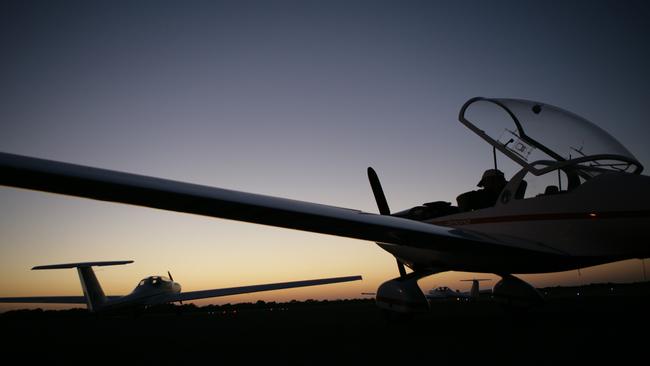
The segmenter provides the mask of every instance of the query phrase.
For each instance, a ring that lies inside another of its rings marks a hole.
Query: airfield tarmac
[[[597,288],[560,288],[542,289],[549,297],[543,306],[524,312],[511,312],[488,298],[473,302],[449,301],[433,304],[431,312],[416,314],[411,320],[389,321],[376,307],[373,300],[314,301],[279,304],[265,303],[197,308],[186,306],[181,316],[172,312],[179,307],[157,308],[135,317],[131,314],[98,317],[80,310],[62,311],[14,311],[0,315],[0,327],[2,334],[1,352],[5,360],[17,357],[21,363],[41,362],[56,363],[87,363],[91,361],[150,364],[204,362],[233,365],[247,364],[316,365],[361,364],[450,364],[485,363],[529,365],[534,364],[609,364],[648,363],[650,352],[648,337],[650,329],[650,283],[621,286],[605,284]]]

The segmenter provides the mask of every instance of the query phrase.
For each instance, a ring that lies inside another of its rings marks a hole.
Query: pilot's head
[[[503,172],[497,169],[489,169],[484,172],[482,177],[477,186],[486,189],[491,190],[496,189],[500,190],[505,186],[506,182]]]

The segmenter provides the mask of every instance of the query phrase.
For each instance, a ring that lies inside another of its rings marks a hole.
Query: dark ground
[[[157,364],[171,362],[183,364],[205,360],[212,364],[319,364],[328,365],[351,364],[459,364],[475,363],[531,365],[536,364],[650,364],[650,315],[650,282],[628,285],[604,285],[576,288],[556,288],[540,289],[547,294],[547,304],[525,312],[506,311],[502,306],[488,299],[467,303],[453,301],[434,304],[430,313],[418,314],[408,321],[387,321],[371,300],[358,300],[277,304],[265,303],[197,308],[185,306],[182,315],[175,315],[170,307],[154,309],[134,318],[133,314],[98,317],[79,310],[63,311],[14,311],[0,315],[1,353],[4,359],[18,357],[20,365],[36,361],[52,363],[87,363],[92,360],[107,362]]]

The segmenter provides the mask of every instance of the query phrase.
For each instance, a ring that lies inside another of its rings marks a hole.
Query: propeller
[[[377,174],[372,167],[368,167],[367,172],[369,181],[377,204],[379,211],[381,215],[390,215],[390,209],[388,205],[387,201]],[[396,258],[398,269],[401,277],[406,276],[406,270],[404,264],[402,263]]]
[[[172,276],[170,271],[168,271],[168,275],[171,281],[174,282],[173,276]],[[179,300],[179,302],[182,306],[183,304],[182,300]]]

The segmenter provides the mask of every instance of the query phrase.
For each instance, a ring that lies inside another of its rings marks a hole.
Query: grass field
[[[417,314],[410,320],[388,321],[376,307],[373,300],[244,304],[198,308],[186,306],[180,316],[174,311],[180,308],[171,306],[152,309],[138,316],[131,314],[98,317],[80,310],[60,311],[12,311],[0,315],[0,328],[2,332],[2,354],[5,359],[17,357],[21,362],[87,363],[95,360],[104,362],[159,364],[169,362],[185,364],[200,362],[234,365],[245,364],[318,365],[361,364],[452,364],[485,363],[529,365],[534,364],[589,364],[594,362],[616,364],[648,364],[650,351],[648,336],[650,329],[650,295],[647,283],[634,286],[603,285],[577,295],[576,289],[559,288],[545,289],[549,300],[543,306],[523,312],[512,312],[488,299],[468,303],[451,301],[433,304],[430,312]]]

